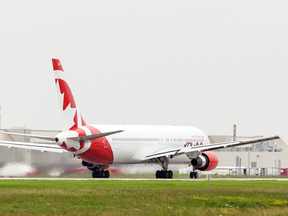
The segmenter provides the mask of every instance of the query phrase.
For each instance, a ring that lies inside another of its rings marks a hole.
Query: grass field
[[[276,181],[211,181],[209,190],[207,181],[182,181],[178,180],[170,181],[138,181],[104,180],[98,181],[88,180],[84,181],[48,180],[0,180],[0,215],[248,215],[288,215],[288,182]]]

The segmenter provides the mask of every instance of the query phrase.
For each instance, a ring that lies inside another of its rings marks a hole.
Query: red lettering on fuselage
[[[186,144],[184,144],[184,147],[189,147],[198,146],[202,146],[203,144],[203,142],[194,142],[196,143],[190,142],[186,142]]]

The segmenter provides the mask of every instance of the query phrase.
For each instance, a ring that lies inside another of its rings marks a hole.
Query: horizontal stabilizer
[[[55,141],[55,137],[42,136],[36,135],[26,134],[16,133],[12,133],[8,132],[0,131],[0,133],[11,135],[26,137],[41,139],[45,140],[54,141]]]
[[[103,133],[90,135],[77,137],[70,137],[67,139],[71,139],[75,141],[82,142],[90,141],[96,139],[107,136],[118,133],[123,132],[125,131],[121,130],[117,130],[119,131],[115,131]]]
[[[43,152],[49,152],[60,153],[64,153],[68,152],[57,145],[55,144],[46,144],[34,143],[24,142],[20,142],[4,141],[0,140],[0,146],[5,146],[9,148],[16,148],[33,150],[37,150]]]

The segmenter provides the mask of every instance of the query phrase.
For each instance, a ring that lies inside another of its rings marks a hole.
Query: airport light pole
[[[248,171],[249,174],[248,175],[250,176],[250,148],[249,146],[248,155],[248,167],[249,173]]]
[[[236,124],[234,124],[233,127],[233,136],[232,141],[236,141]],[[233,147],[233,152],[235,152],[235,148],[237,147]]]

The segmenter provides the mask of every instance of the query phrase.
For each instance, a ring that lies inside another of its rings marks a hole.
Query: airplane
[[[0,132],[8,134],[48,140],[54,142],[54,144],[43,144],[28,142],[24,142],[0,141],[0,146],[6,146],[9,148],[17,148],[37,150],[43,152],[70,153],[82,160],[82,165],[87,167],[92,173],[92,178],[109,178],[110,174],[107,169],[113,164],[138,164],[157,163],[161,166],[162,170],[157,170],[155,174],[156,178],[173,178],[173,172],[167,168],[169,164],[185,164],[193,166],[190,174],[190,178],[198,178],[198,174],[197,170],[204,171],[209,171],[215,169],[218,164],[218,158],[212,150],[249,144],[272,140],[281,138],[276,135],[250,139],[239,141],[234,141],[210,144],[208,136],[201,130],[197,128],[189,126],[166,126],[144,125],[100,125],[86,124],[80,112],[67,81],[65,73],[59,59],[52,59],[52,63],[55,77],[55,84],[57,91],[59,102],[63,131],[53,137],[4,132]]]

